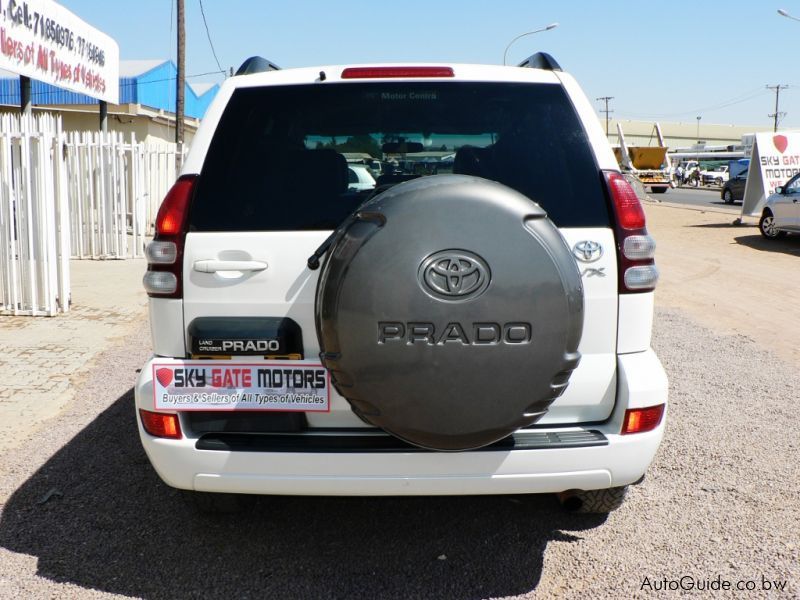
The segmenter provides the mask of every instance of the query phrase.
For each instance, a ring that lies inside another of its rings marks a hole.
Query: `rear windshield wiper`
[[[353,212],[345,218],[342,222],[323,242],[307,260],[307,267],[311,270],[317,270],[320,265],[320,261],[323,255],[329,250],[336,238],[354,222],[359,211],[370,201],[378,195],[397,184],[393,183],[377,187],[369,194],[365,200],[361,202]]]

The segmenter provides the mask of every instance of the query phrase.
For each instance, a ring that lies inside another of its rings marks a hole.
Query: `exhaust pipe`
[[[584,502],[579,494],[579,490],[567,490],[556,494],[557,497],[563,509],[569,512],[578,512],[582,507]]]

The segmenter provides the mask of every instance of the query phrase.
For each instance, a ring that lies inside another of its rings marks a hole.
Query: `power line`
[[[655,117],[674,117],[693,114],[700,112],[710,112],[746,102],[754,99],[767,93],[763,88],[756,88],[756,90],[751,90],[743,94],[721,102],[719,104],[696,108],[680,112],[662,113],[654,113],[646,114],[625,112],[626,115],[644,117],[650,118]]]
[[[606,134],[608,137],[609,131],[609,117],[610,113],[614,112],[613,110],[609,110],[609,101],[614,99],[614,97],[606,96],[602,97],[596,98],[597,101],[604,101],[605,105],[605,109],[601,109],[600,112],[605,112],[606,128]]]
[[[786,89],[790,86],[786,85],[779,84],[774,86],[767,85],[766,88],[775,90],[775,112],[767,116],[774,119],[774,126],[773,131],[777,132],[777,127],[780,119],[782,119],[788,113],[779,111],[779,97],[781,89]]]
[[[199,3],[202,17],[205,27],[209,44],[211,48],[214,58],[219,70],[223,72],[223,70],[217,57],[213,44],[210,33],[205,14],[202,0],[199,0]]]

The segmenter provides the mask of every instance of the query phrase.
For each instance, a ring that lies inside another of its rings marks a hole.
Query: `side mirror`
[[[782,186],[777,186],[775,190],[776,194],[784,194],[784,187]]]

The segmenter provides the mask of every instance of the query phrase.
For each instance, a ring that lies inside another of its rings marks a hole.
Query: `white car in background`
[[[729,167],[726,165],[723,165],[716,167],[712,170],[705,170],[701,171],[701,177],[703,185],[716,185],[721,187],[729,178]]]
[[[376,181],[369,169],[366,165],[360,164],[348,164],[348,189],[360,191],[374,189],[376,186]]]
[[[800,233],[800,173],[793,177],[783,186],[777,187],[775,192],[768,197],[759,222],[759,228],[762,236],[768,239],[777,239],[784,236],[788,232]]]

